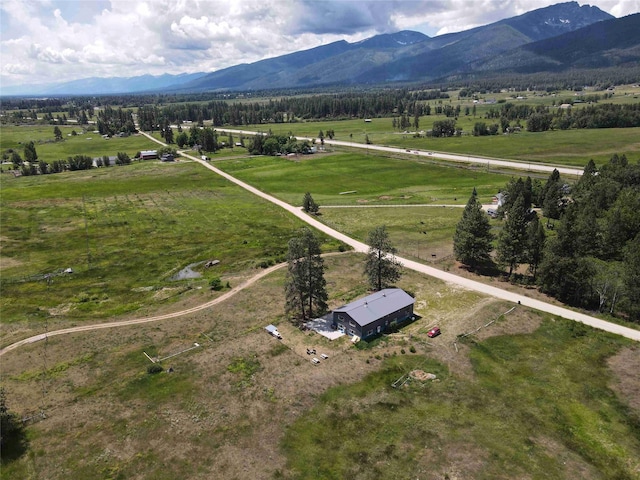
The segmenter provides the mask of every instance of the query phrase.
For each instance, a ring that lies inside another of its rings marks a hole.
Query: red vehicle
[[[439,327],[433,327],[427,334],[429,338],[431,338],[435,337],[441,334],[441,331]]]

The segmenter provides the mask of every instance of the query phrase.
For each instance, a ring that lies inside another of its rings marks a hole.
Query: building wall
[[[340,330],[344,329],[344,332],[349,335],[356,335],[363,339],[377,335],[409,319],[413,314],[413,304],[399,310],[366,325],[362,327],[356,322],[345,312],[333,312],[333,320]]]

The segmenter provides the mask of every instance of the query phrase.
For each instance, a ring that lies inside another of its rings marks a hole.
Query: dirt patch
[[[409,373],[410,377],[420,381],[425,381],[434,380],[437,378],[435,374],[425,372],[422,370],[414,370]]]
[[[608,360],[608,365],[614,375],[614,380],[611,386],[614,391],[638,414],[640,414],[640,382],[638,378],[638,372],[640,372],[640,348],[636,345],[622,349]]]
[[[17,267],[23,265],[23,262],[9,257],[0,257],[0,270]]]

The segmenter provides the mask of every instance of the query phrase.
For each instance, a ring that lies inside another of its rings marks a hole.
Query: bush
[[[413,345],[409,347],[411,348],[409,349],[411,353],[416,353],[416,349]]]
[[[155,374],[159,373],[163,371],[163,367],[159,364],[156,363],[152,364],[147,367],[147,373],[150,374]]]
[[[218,277],[213,277],[209,282],[212,291],[213,290],[218,291],[222,289],[223,287],[221,279]]]

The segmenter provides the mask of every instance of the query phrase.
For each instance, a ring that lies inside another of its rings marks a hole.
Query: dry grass
[[[637,415],[640,415],[640,379],[639,375],[640,369],[640,349],[637,345],[633,345],[622,350],[608,360],[608,365],[614,375],[615,380],[612,385],[615,392],[634,410]]]
[[[479,316],[476,306],[494,304],[480,296],[407,271],[399,285],[416,294],[423,318],[406,328],[411,339],[393,336],[373,350],[358,351],[345,339],[331,342],[315,333],[299,331],[283,319],[283,271],[278,271],[217,307],[191,316],[150,324],[56,337],[4,355],[1,381],[7,388],[9,406],[23,415],[43,408],[49,418],[32,426],[31,454],[10,467],[13,473],[39,472],[49,478],[103,478],[109,474],[129,478],[209,478],[213,474],[229,478],[267,478],[286,465],[278,446],[286,426],[313,406],[317,397],[332,386],[354,383],[377,369],[381,358],[413,343],[420,352],[437,354],[459,332],[467,328],[464,322]],[[353,253],[326,259],[331,306],[336,306],[367,291],[361,273],[362,257]],[[189,347],[197,341],[203,346],[164,362],[164,367],[173,366],[174,372],[150,376],[144,372],[149,364],[142,351],[161,358]],[[445,334],[427,343],[423,334],[436,314]],[[330,358],[315,367],[306,354],[307,346],[328,354]],[[262,327],[276,322],[285,339],[281,342],[267,335]],[[229,365],[258,363],[256,370],[229,372]],[[171,310],[188,306],[173,304]]]
[[[48,418],[29,427],[31,439],[30,454],[3,469],[2,478],[92,479],[97,478],[187,478],[264,479],[289,474],[287,460],[280,446],[287,427],[316,406],[318,397],[334,386],[355,384],[380,368],[385,358],[410,348],[445,365],[454,379],[473,380],[474,374],[468,356],[469,345],[453,344],[458,335],[474,330],[510,309],[508,304],[407,271],[398,285],[416,295],[416,311],[422,318],[369,349],[355,349],[346,338],[331,342],[314,332],[299,331],[282,317],[284,270],[279,270],[214,308],[190,316],[156,323],[56,337],[11,352],[2,358],[2,384],[7,388],[9,408],[23,415],[43,408]],[[480,445],[462,441],[456,446],[440,452],[435,444],[426,445],[417,460],[429,478],[473,478],[490,452]],[[331,308],[365,294],[361,254],[348,254],[326,258]],[[478,342],[496,335],[529,333],[539,327],[540,317],[522,306],[473,336]],[[637,350],[622,356],[611,367],[629,367],[618,375],[621,395],[636,396],[633,357]],[[163,362],[164,368],[173,367],[173,373],[146,374],[149,362],[142,352],[162,358],[193,346],[194,341],[203,346]],[[207,296],[207,291],[161,310],[186,308]],[[284,338],[281,342],[271,337],[262,328],[271,322],[277,324]],[[311,364],[306,347],[330,355],[318,365]],[[442,329],[442,335],[431,340],[425,336],[429,328],[437,323]],[[586,469],[584,462],[567,457],[567,464]],[[544,441],[551,456],[558,448]],[[239,282],[252,273],[248,271],[233,280]],[[433,469],[429,459],[440,458]],[[596,478],[590,470],[584,478]]]

